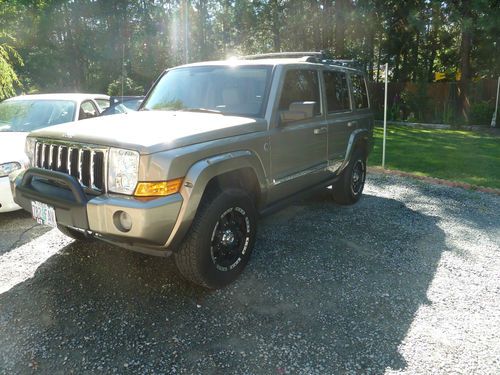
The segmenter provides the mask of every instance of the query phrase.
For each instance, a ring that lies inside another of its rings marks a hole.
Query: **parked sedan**
[[[50,126],[98,116],[102,112],[101,108],[109,101],[109,96],[97,94],[43,94],[20,96],[8,99],[0,103],[0,213],[21,209],[18,205],[14,203],[10,189],[8,175],[13,172],[27,166],[28,160],[24,152],[24,145],[26,136],[31,131]]]

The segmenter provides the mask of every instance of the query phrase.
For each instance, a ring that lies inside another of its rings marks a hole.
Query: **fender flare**
[[[226,173],[246,168],[250,168],[255,172],[262,194],[266,195],[266,177],[263,166],[259,158],[252,151],[246,150],[242,150],[222,154],[210,157],[199,161],[192,165],[185,177],[180,193],[183,199],[183,202],[173,229],[164,247],[174,246],[174,247],[180,243],[187,233],[193,221],[206,188],[208,184],[213,178]]]
[[[355,129],[350,136],[347,147],[346,151],[345,158],[339,171],[339,173],[348,165],[352,155],[355,149],[356,144],[360,141],[366,142],[368,147],[368,153],[370,153],[373,146],[372,137],[370,131],[366,129]]]

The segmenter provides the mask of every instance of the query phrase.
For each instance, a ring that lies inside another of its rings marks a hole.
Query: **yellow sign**
[[[444,73],[439,72],[435,72],[435,81],[439,81],[444,79],[446,78],[446,74]]]

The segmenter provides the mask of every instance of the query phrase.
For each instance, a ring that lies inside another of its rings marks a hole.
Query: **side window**
[[[286,74],[279,105],[279,110],[288,110],[291,103],[296,102],[312,101],[315,102],[314,111],[315,115],[321,115],[320,96],[318,78],[318,72],[315,70],[296,70],[289,70]]]
[[[336,71],[324,71],[324,77],[326,89],[327,103],[327,112],[329,113],[339,111],[343,111],[350,110],[349,91],[348,92],[347,78],[345,73]]]
[[[358,109],[368,108],[368,98],[366,86],[363,76],[359,75],[351,75],[351,80],[353,88],[353,94],[355,106]]]
[[[79,120],[95,117],[98,115],[97,109],[95,108],[94,104],[90,101],[86,101],[81,104],[79,114]]]
[[[109,100],[105,99],[95,99],[101,110],[102,111],[109,107],[110,105],[110,104]]]

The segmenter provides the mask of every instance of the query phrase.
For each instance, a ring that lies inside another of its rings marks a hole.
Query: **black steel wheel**
[[[210,251],[212,260],[217,269],[224,272],[231,270],[239,264],[244,257],[247,251],[251,236],[251,230],[250,219],[245,210],[240,207],[232,207],[222,213],[213,230],[211,238],[211,246]]]
[[[366,165],[365,161],[360,158],[355,161],[351,173],[351,194],[354,196],[360,196],[363,190],[366,177]]]
[[[200,204],[198,211],[188,234],[174,255],[176,265],[181,275],[191,282],[209,289],[222,288],[235,280],[242,272],[249,260],[255,241],[257,224],[256,212],[253,202],[244,190],[233,188],[207,195]]]

